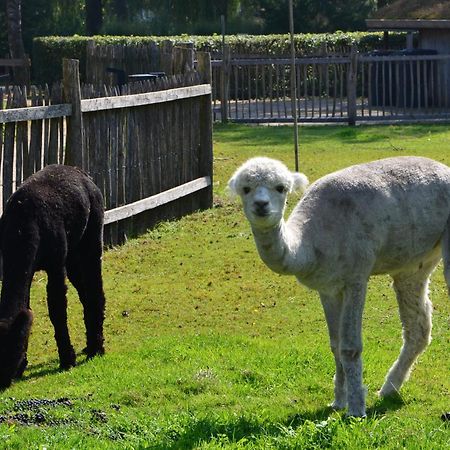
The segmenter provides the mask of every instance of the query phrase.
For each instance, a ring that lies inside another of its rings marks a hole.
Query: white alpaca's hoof
[[[345,409],[347,406],[347,402],[345,401],[340,401],[334,400],[333,402],[328,405],[328,406],[334,410],[339,411]]]
[[[358,418],[363,419],[367,418],[366,412],[364,411],[360,412],[355,412],[357,413],[347,412],[346,417],[347,418],[351,419],[352,418]]]
[[[378,397],[383,398],[388,397],[398,393],[398,390],[394,384],[390,382],[386,382],[378,392]]]

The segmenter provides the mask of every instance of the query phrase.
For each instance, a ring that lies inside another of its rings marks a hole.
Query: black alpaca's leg
[[[27,365],[28,365],[27,354],[25,353],[24,357],[21,362],[17,371],[14,377],[16,379],[17,379],[21,378],[23,374],[26,369]]]
[[[2,258],[4,263],[3,270],[3,279],[1,292],[0,311],[0,317],[17,317],[17,311],[29,311],[26,315],[32,317],[30,309],[30,288],[32,279],[34,272],[34,264],[38,246],[38,241],[30,237],[33,228],[31,222],[28,229],[22,229],[22,233],[18,240],[16,235],[12,234],[8,244],[4,246]],[[28,363],[27,357],[28,341],[32,320],[21,321],[21,325],[15,331],[19,337],[17,339],[23,340],[22,344],[15,350],[14,358],[17,362],[12,378],[18,379],[23,375]],[[22,239],[23,235],[30,239]]]
[[[77,290],[81,302],[83,306],[86,331],[86,337],[87,343],[85,352],[89,358],[98,355],[104,354],[104,345],[103,328],[105,301],[102,284],[101,271],[101,257],[88,254],[85,258],[68,258],[67,265],[68,278]]]
[[[75,365],[76,359],[75,352],[71,344],[67,323],[67,300],[66,296],[67,288],[65,284],[65,275],[62,265],[59,269],[49,270],[48,272],[47,296],[49,315],[55,331],[55,338],[57,345],[59,356],[61,369],[67,369]]]

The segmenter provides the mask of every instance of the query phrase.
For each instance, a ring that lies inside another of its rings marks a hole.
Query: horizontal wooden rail
[[[31,61],[27,58],[23,59],[11,59],[5,58],[7,59],[0,59],[0,67],[20,67],[24,66],[27,67],[31,65]]]
[[[230,62],[231,65],[244,66],[267,65],[290,65],[292,60],[285,58],[270,58],[256,59],[250,58],[248,59],[232,59]],[[310,57],[304,58],[296,58],[295,61],[296,65],[313,64],[323,65],[330,64],[341,64],[350,62],[350,58],[345,56],[341,57],[326,57],[314,58]],[[222,60],[216,60],[211,62],[213,67],[222,66]]]
[[[211,94],[211,84],[203,84],[201,85],[183,87],[160,91],[137,94],[89,99],[81,100],[81,112],[90,112],[104,110],[141,106],[179,100],[189,98]]]
[[[72,108],[70,104],[58,104],[56,105],[43,106],[20,108],[15,108],[4,110],[0,110],[0,123],[16,122],[32,120],[38,120],[70,116]]]
[[[384,56],[372,55],[358,54],[358,60],[366,62],[406,61],[433,61],[450,60],[450,54],[430,55],[388,55]],[[231,59],[230,64],[236,66],[276,65],[290,65],[292,60],[285,58],[263,58],[259,59],[255,58],[248,58],[244,59]],[[338,64],[350,63],[350,58],[346,56],[333,56],[329,57],[317,57],[295,58],[296,65],[315,64],[319,65]],[[215,60],[211,62],[213,67],[222,67],[222,60]]]
[[[157,207],[191,194],[207,187],[211,185],[211,178],[207,176],[205,177],[199,178],[176,187],[163,192],[141,200],[106,211],[104,221],[105,225],[128,218],[140,213]]]
[[[254,124],[279,123],[292,123],[293,119],[290,117],[256,117],[252,118],[234,118],[230,119],[234,123],[250,123]],[[318,117],[301,117],[301,123],[323,123],[325,122],[324,118]],[[335,123],[348,122],[348,117],[331,117],[326,117],[326,122],[331,123]]]
[[[388,61],[397,62],[425,61],[437,61],[450,60],[450,54],[444,54],[440,55],[392,55],[388,56],[364,55],[358,55],[358,60],[364,62],[390,62]]]
[[[82,112],[89,112],[112,109],[141,106],[179,100],[189,98],[211,94],[211,86],[208,84],[194,86],[185,87],[153,92],[112,97],[105,97],[81,100],[81,106]],[[71,116],[72,112],[72,108],[70,104],[59,104],[55,105],[20,108],[15,108],[4,110],[0,110],[0,123],[17,122],[32,120],[38,120],[62,117]]]

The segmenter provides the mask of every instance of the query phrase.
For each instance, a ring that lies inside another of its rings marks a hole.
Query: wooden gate
[[[300,122],[347,122],[351,124],[357,121],[384,120],[423,120],[450,117],[450,83],[449,79],[450,55],[384,56],[363,55],[355,53],[340,57],[296,58],[297,112]],[[213,62],[213,108],[215,120],[242,122],[292,122],[293,102],[291,95],[291,61],[287,59],[226,59]]]

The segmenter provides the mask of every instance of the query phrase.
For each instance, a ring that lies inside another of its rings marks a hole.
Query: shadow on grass
[[[300,413],[289,416],[284,421],[273,423],[260,421],[254,418],[240,417],[233,421],[222,423],[214,418],[203,418],[195,422],[193,426],[176,436],[171,436],[174,441],[171,445],[164,444],[159,447],[151,447],[160,450],[191,449],[196,448],[203,443],[207,443],[214,439],[224,440],[230,443],[235,443],[245,438],[251,437],[253,439],[259,436],[270,436],[274,437],[284,434],[286,429],[295,429],[301,426],[308,421],[315,423],[320,423],[328,418],[333,412],[331,408],[327,407],[311,412]]]
[[[403,407],[405,403],[401,396],[398,394],[394,394],[388,397],[378,399],[373,406],[367,409],[367,417],[373,418],[384,415],[388,411],[395,411]]]
[[[307,422],[311,422],[320,427],[335,411],[329,407],[325,407],[317,410],[298,413],[287,417],[283,421],[277,422],[264,422],[254,418],[240,417],[235,421],[223,423],[214,418],[203,418],[197,421],[189,428],[184,429],[183,433],[171,436],[174,441],[171,445],[165,445],[160,447],[156,447],[157,450],[168,449],[172,450],[179,449],[190,449],[197,448],[200,444],[208,442],[214,439],[223,440],[229,443],[236,443],[245,438],[251,437],[252,440],[259,436],[265,436],[276,437],[286,433],[286,429],[290,429],[294,430],[302,426]],[[377,401],[376,404],[367,410],[367,420],[377,419],[388,411],[397,410],[403,406],[404,402],[400,396],[393,396],[388,398]],[[342,416],[343,422],[350,422],[354,419],[346,419],[343,411]]]
[[[29,365],[25,374],[17,381],[25,381],[39,378],[65,371],[59,367],[59,360],[53,359],[49,361],[37,364]],[[85,356],[83,352],[77,353],[77,358],[76,367],[85,364],[88,360]]]

